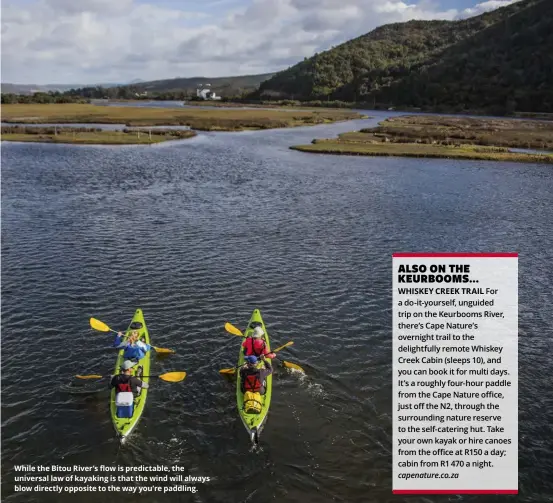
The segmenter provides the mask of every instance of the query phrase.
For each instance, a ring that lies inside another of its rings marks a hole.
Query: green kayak
[[[112,388],[110,402],[111,419],[122,444],[137,424],[144,410],[148,389],[141,389],[139,394],[134,399],[134,405],[132,417],[128,418],[118,418],[115,400],[116,396],[116,390]],[[137,330],[139,334],[139,339],[149,345],[150,341],[149,335],[141,309],[137,309],[127,330],[124,335],[123,340],[127,339],[133,330]],[[150,350],[146,354],[132,370],[132,374],[147,383],[151,382],[149,377],[141,377],[150,375]],[[121,366],[124,360],[123,355],[125,350],[121,349],[118,354],[115,369],[115,374],[119,374]]]
[[[271,400],[272,388],[272,374],[267,377],[265,387],[266,391],[264,395],[261,395],[261,409],[259,413],[247,413],[244,406],[244,395],[241,389],[241,384],[240,372],[238,371],[236,380],[237,386],[236,391],[238,412],[253,444],[257,444],[259,440],[259,436],[265,423],[267,418]],[[263,338],[267,348],[270,352],[270,343],[268,334],[259,310],[255,309],[253,312],[247,328],[244,333],[244,337],[251,336],[255,327],[261,326],[264,332]],[[239,353],[238,366],[243,365],[245,363],[242,345]],[[264,367],[263,362],[259,362],[259,369]]]

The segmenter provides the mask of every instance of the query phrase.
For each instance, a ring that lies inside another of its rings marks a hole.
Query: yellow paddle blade
[[[99,379],[105,377],[101,375],[77,375],[74,377],[81,379]]]
[[[175,353],[175,351],[171,349],[163,348],[156,347],[152,346],[156,353],[171,353],[169,354]]]
[[[288,368],[300,371],[301,372],[305,373],[304,369],[298,365],[287,361],[283,361],[283,365]]]
[[[108,332],[111,331],[110,327],[109,327],[104,323],[94,318],[90,318],[90,325],[93,329],[104,332]]]
[[[221,375],[222,374],[234,374],[236,370],[235,368],[225,368],[227,369],[222,369],[219,371]]]
[[[293,341],[289,341],[289,342],[274,350],[271,352],[275,353],[285,348],[294,344],[294,342]]]
[[[243,337],[243,335],[242,331],[228,322],[225,325],[225,327],[226,331],[234,335]]]
[[[186,375],[186,372],[170,372],[157,376],[161,379],[167,382],[179,382],[185,379]]]

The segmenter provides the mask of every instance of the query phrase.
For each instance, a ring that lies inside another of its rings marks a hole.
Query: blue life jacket
[[[148,344],[143,343],[145,348],[135,345],[135,346],[128,345],[124,346],[124,358],[129,360],[134,359],[138,360],[142,359],[151,348]],[[119,348],[122,343],[123,338],[116,335],[113,346]]]
[[[142,348],[135,346],[128,345],[124,350],[124,358],[129,360],[134,359],[140,360],[140,359],[144,358],[145,355],[147,351],[146,351]]]

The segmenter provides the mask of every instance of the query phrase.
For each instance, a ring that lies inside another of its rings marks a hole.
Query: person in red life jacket
[[[243,394],[247,391],[258,392],[262,395],[265,393],[266,377],[272,374],[273,370],[269,361],[262,356],[261,358],[265,368],[258,368],[257,366],[259,359],[254,355],[245,357],[246,364],[240,369],[241,385]]]
[[[148,389],[148,383],[142,381],[136,377],[131,375],[132,367],[137,363],[126,359],[121,366],[121,373],[112,377],[110,384],[110,389],[115,388],[117,393],[128,392],[132,392],[134,396],[139,393],[141,388]]]
[[[244,351],[244,356],[252,356],[261,357],[262,355],[266,358],[273,359],[276,355],[273,353],[269,352],[263,339],[264,332],[261,326],[256,326],[251,337],[247,337],[242,344]]]
[[[120,418],[129,418],[133,417],[134,411],[134,397],[139,394],[142,388],[148,388],[148,383],[142,381],[131,374],[132,368],[137,363],[130,360],[125,360],[121,367],[121,373],[112,377],[110,384],[110,388],[116,388],[115,399],[116,416]]]

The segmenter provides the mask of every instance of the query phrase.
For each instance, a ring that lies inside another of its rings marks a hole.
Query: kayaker
[[[139,335],[137,330],[133,330],[127,340],[126,342],[122,340],[124,335],[122,332],[118,332],[113,345],[118,349],[124,349],[124,353],[123,355],[126,360],[133,360],[137,362],[142,359],[151,348],[151,346],[138,339]]]
[[[266,380],[267,376],[271,375],[273,371],[271,364],[264,356],[260,356],[265,368],[257,368],[258,359],[255,355],[245,356],[246,363],[240,370],[241,384],[243,394],[247,391],[256,392],[260,393],[262,396],[265,392]]]
[[[146,389],[149,387],[147,383],[131,375],[132,371],[132,367],[137,363],[126,359],[121,366],[121,373],[112,377],[110,384],[110,388],[116,388],[116,393],[115,397],[116,415],[119,418],[132,418],[134,413],[134,397],[139,394],[142,388]]]
[[[242,344],[244,351],[244,356],[252,356],[261,357],[262,355],[266,358],[272,359],[277,355],[268,351],[265,342],[262,338],[264,334],[263,328],[260,326],[256,326],[251,337],[247,337]]]
[[[137,363],[130,360],[125,360],[121,366],[121,373],[112,377],[110,384],[110,388],[116,388],[116,393],[131,392],[134,394],[138,394],[142,388],[146,389],[150,386],[145,382],[132,375],[132,369]]]

